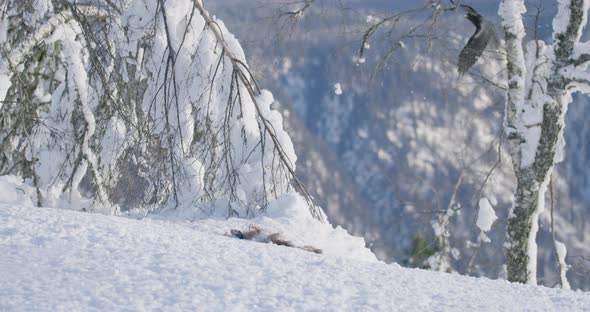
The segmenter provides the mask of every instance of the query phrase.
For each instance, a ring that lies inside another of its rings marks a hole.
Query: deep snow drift
[[[238,219],[185,222],[145,218],[141,220],[53,209],[29,208],[0,204],[0,310],[52,310],[224,310],[283,310],[478,311],[581,311],[590,307],[590,294],[561,290],[403,268],[378,262],[356,241],[349,242],[343,230],[330,230],[327,223],[299,219],[300,227],[295,229],[293,220],[299,217],[295,194],[277,200],[273,218],[262,217],[249,221]],[[319,255],[297,249],[229,238],[222,234],[231,228],[247,226],[251,221],[274,230],[282,227],[289,228],[284,233],[285,237],[325,249],[325,254]],[[330,246],[330,239],[349,249]],[[325,228],[318,234],[304,231]]]

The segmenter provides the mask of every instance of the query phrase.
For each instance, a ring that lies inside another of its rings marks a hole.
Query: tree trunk
[[[536,284],[536,246],[535,241],[538,228],[538,218],[544,207],[545,192],[555,161],[558,139],[562,134],[563,124],[562,126],[563,103],[559,100],[554,100],[543,105],[543,120],[541,124],[534,127],[541,127],[541,133],[533,164],[522,169],[518,163],[514,163],[517,180],[517,186],[512,211],[509,217],[507,232],[507,254],[508,280],[512,282],[531,283]],[[559,94],[558,90],[549,90]]]
[[[553,23],[554,29],[552,51],[545,51],[546,44],[541,41],[532,41],[528,50],[535,49],[535,53],[524,55],[523,42],[526,36],[522,18],[526,10],[523,0],[502,0],[498,14],[502,17],[506,43],[508,84],[505,123],[510,152],[517,181],[514,201],[508,222],[506,246],[507,250],[508,280],[513,282],[536,283],[536,245],[535,240],[538,227],[538,218],[544,207],[544,196],[554,164],[562,159],[556,155],[561,148],[559,141],[563,134],[564,116],[572,94],[578,84],[585,85],[577,90],[590,94],[590,80],[585,70],[590,55],[585,53],[588,42],[580,45],[581,31],[586,24],[588,8],[590,4],[588,0],[559,0],[557,13]],[[586,64],[578,69],[579,64]]]
[[[530,259],[528,253],[530,235],[534,216],[537,209],[539,194],[539,190],[534,190],[536,183],[531,183],[534,179],[517,177],[517,187],[511,215],[508,221],[507,236],[508,247],[507,252],[507,260],[508,280],[512,282],[517,282],[526,283],[533,272],[530,272],[529,265]]]

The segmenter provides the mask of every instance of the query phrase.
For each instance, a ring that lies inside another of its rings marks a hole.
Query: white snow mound
[[[403,268],[378,262],[361,261],[328,254],[320,255],[292,248],[230,238],[219,234],[229,227],[242,223],[230,218],[227,223],[210,221],[174,222],[146,218],[141,220],[62,210],[0,205],[0,311],[119,311],[123,310],[202,311],[297,311],[314,310],[347,311],[584,311],[590,304],[590,296],[586,293],[561,290]],[[270,225],[293,227],[286,219],[302,217],[286,197],[273,204],[279,206],[286,202],[283,215],[272,221],[259,220]]]

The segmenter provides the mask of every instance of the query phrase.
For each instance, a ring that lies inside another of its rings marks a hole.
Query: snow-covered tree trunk
[[[508,278],[511,282],[536,283],[536,261],[537,249],[535,240],[538,227],[538,218],[544,208],[545,194],[554,164],[562,160],[564,118],[573,90],[587,92],[588,82],[585,71],[588,58],[586,54],[579,53],[585,49],[586,45],[579,43],[582,28],[585,27],[588,8],[588,0],[559,0],[559,10],[553,22],[553,43],[549,46],[541,41],[533,41],[523,44],[526,36],[522,18],[526,10],[524,0],[502,0],[499,11],[505,35],[507,59],[508,87],[505,117],[505,127],[517,183],[512,210],[509,216],[507,232],[507,256]]]

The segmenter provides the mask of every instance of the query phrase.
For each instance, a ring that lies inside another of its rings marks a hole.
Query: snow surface
[[[141,220],[53,209],[31,208],[0,204],[0,310],[48,311],[95,310],[117,311],[121,310],[276,311],[306,310],[421,311],[582,311],[590,307],[590,294],[446,274],[405,268],[372,261],[365,261],[326,254],[318,255],[301,250],[225,237],[222,233],[245,222],[237,219],[184,222],[146,218]]]

